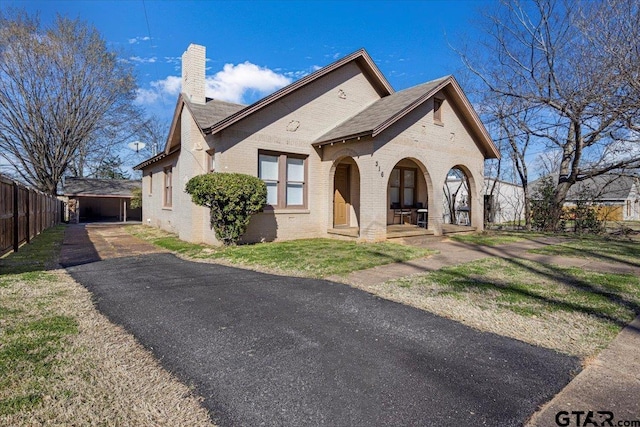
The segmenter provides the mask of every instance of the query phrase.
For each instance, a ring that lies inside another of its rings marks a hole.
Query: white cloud
[[[139,63],[154,63],[158,60],[157,59],[156,57],[146,58],[142,58],[138,56],[131,56],[133,57],[129,57],[129,61]]]
[[[129,44],[137,44],[141,42],[142,41],[147,41],[151,40],[151,38],[147,36],[139,36],[137,37],[136,37],[128,39]]]
[[[213,76],[206,79],[206,95],[209,97],[230,102],[241,103],[248,102],[247,95],[253,95],[264,96],[290,83],[292,78],[275,72],[267,68],[258,66],[247,61],[243,63],[235,65],[231,64],[225,64],[222,71],[220,71]]]
[[[212,98],[225,101],[239,103],[248,103],[254,101],[256,97],[263,97],[292,82],[294,77],[277,73],[267,68],[258,66],[249,62],[245,62],[237,65],[227,64],[213,76],[206,77],[206,96]],[[168,76],[167,78],[149,83],[151,87],[138,89],[136,100],[137,104],[152,104],[163,96],[176,97],[181,91],[181,76]]]
[[[157,101],[161,96],[166,95],[174,97],[180,93],[181,87],[181,77],[175,76],[169,76],[165,79],[156,81],[150,83],[151,88],[146,89],[142,88],[137,89],[136,103],[141,104],[151,104]]]

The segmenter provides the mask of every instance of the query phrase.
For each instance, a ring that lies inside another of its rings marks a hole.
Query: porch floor
[[[473,232],[477,230],[477,228],[472,226],[457,225],[453,224],[443,224],[442,227],[443,235],[450,234],[464,233],[468,233]]]
[[[337,227],[327,230],[328,234],[340,235],[341,236],[357,238],[359,237],[359,228],[357,227],[348,227],[344,226],[346,227]]]
[[[392,239],[408,237],[434,235],[433,231],[416,225],[408,224],[393,224],[391,225],[387,225],[387,239]]]

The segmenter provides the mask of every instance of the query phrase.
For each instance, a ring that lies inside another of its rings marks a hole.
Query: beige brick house
[[[209,224],[209,210],[193,204],[184,189],[186,182],[195,175],[211,172],[238,172],[261,177],[267,184],[269,206],[261,213],[254,216],[243,239],[247,242],[281,240],[339,235],[370,241],[385,240],[391,224],[406,223],[406,227],[416,227],[418,209],[428,209],[427,232],[440,235],[443,227],[443,186],[449,169],[456,167],[464,171],[469,183],[469,214],[471,225],[479,229],[483,227],[482,185],[485,159],[499,157],[499,152],[455,79],[450,75],[396,93],[364,49],[359,50],[299,80],[248,106],[205,98],[205,47],[191,44],[183,56],[183,84],[164,151],[135,167],[143,171],[143,209],[145,223],[178,233],[181,239],[194,242],[217,243]]]

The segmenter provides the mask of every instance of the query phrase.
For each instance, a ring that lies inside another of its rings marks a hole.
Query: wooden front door
[[[334,180],[334,226],[345,226],[349,224],[349,208],[350,202],[349,179],[349,165],[339,165],[336,169]]]

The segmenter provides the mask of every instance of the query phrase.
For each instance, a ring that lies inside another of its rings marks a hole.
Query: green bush
[[[561,212],[555,212],[558,208],[554,202],[554,198],[555,184],[552,177],[548,176],[541,179],[541,183],[534,192],[531,197],[530,203],[531,223],[532,227],[536,230],[547,231],[556,231],[556,228],[564,229],[564,226]],[[555,222],[558,217],[560,219],[560,223]]]
[[[140,188],[136,188],[132,190],[132,197],[130,206],[134,209],[142,207],[142,189]]]
[[[266,203],[267,190],[264,182],[258,178],[248,175],[236,173],[210,173],[192,177],[186,184],[186,192],[190,194],[194,203],[210,208],[210,223],[215,232],[216,238],[226,245],[235,244],[245,232],[252,215],[261,211]]]

